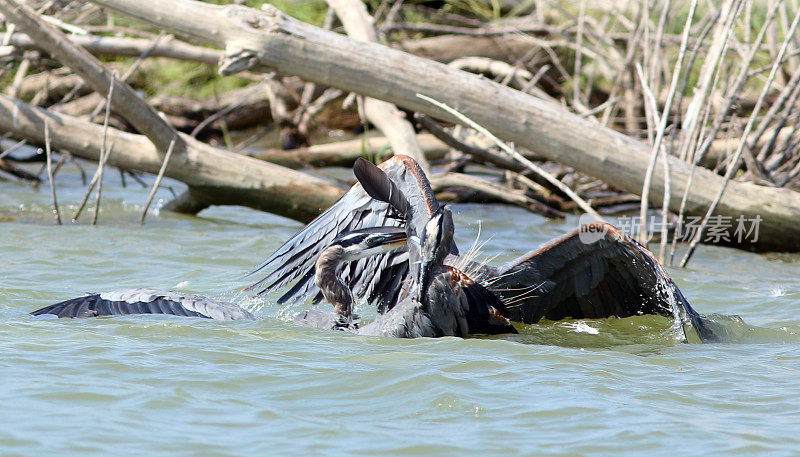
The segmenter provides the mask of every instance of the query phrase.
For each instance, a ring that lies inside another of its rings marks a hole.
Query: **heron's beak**
[[[431,261],[422,260],[419,265],[420,271],[419,277],[420,279],[420,286],[418,290],[417,298],[419,303],[424,304],[427,297],[427,292],[430,286],[432,275],[431,271],[432,263]]]
[[[441,214],[437,214],[426,224],[421,238],[420,255],[419,271],[420,285],[418,292],[418,299],[420,304],[426,303],[427,293],[433,278],[433,271],[436,265],[436,256],[442,242],[442,233],[443,229],[442,225],[443,219]]]

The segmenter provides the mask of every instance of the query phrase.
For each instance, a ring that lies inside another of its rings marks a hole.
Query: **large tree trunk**
[[[248,68],[296,75],[307,80],[380,99],[439,118],[454,121],[450,115],[418,98],[417,93],[425,94],[456,108],[500,137],[525,147],[540,155],[601,179],[629,192],[640,194],[650,152],[649,146],[591,122],[521,92],[423,58],[374,43],[362,42],[300,22],[267,5],[261,11],[239,6],[218,6],[187,0],[164,2],[153,0],[95,0],[95,2],[165,28],[227,48],[221,72],[228,75]],[[761,218],[758,240],[746,239],[741,247],[763,250],[800,251],[800,232],[796,226],[800,216],[800,195],[790,190],[762,187],[750,183],[730,182],[716,213],[732,217]],[[688,215],[703,215],[723,182],[721,176],[697,167],[686,209]],[[671,209],[677,210],[687,186],[691,165],[670,157]],[[651,203],[661,205],[665,169],[660,161],[654,173]]]

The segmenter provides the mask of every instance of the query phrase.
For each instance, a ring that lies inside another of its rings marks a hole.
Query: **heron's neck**
[[[351,291],[338,276],[336,271],[338,266],[344,259],[344,250],[339,246],[334,245],[327,248],[321,253],[316,262],[315,282],[327,300],[334,306],[334,310],[339,314],[346,317],[351,315],[353,299]]]

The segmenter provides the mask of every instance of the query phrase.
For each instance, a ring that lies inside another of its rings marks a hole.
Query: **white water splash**
[[[772,297],[780,297],[785,296],[787,292],[786,291],[785,287],[781,286],[776,286],[778,287],[771,288],[769,291],[769,295]]]
[[[563,323],[563,327],[571,329],[570,331],[578,333],[585,333],[595,335],[600,333],[599,329],[594,327],[589,326],[586,322],[582,321],[573,323],[571,322]]]

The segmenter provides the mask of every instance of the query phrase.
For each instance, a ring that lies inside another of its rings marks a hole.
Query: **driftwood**
[[[37,176],[21,168],[17,167],[11,163],[1,158],[0,159],[0,171],[7,173],[21,180],[37,183],[41,182],[41,179]]]
[[[229,204],[246,206],[303,221],[309,221],[343,195],[344,188],[325,180],[254,159],[214,148],[198,142],[190,142],[186,153],[173,157],[165,171],[165,176],[184,182],[202,196],[202,204],[197,205],[198,210],[213,204]],[[39,144],[44,144],[44,120],[48,119],[53,147],[68,150],[76,156],[98,161],[102,145],[103,127],[70,116],[52,113],[0,95],[0,130]],[[107,163],[121,168],[157,174],[164,159],[146,137],[108,128],[108,143],[114,145],[114,150]]]
[[[186,124],[195,126],[200,122],[215,114],[235,105],[238,107],[223,118],[229,128],[233,130],[271,122],[269,99],[266,90],[254,90],[254,86],[250,86],[233,90],[219,96],[197,100],[172,96],[157,96],[147,100],[154,108],[168,116],[187,119],[195,122]]]
[[[373,137],[369,138],[314,145],[304,148],[289,150],[260,150],[245,153],[252,157],[290,168],[317,167],[351,167],[359,157],[367,156],[382,159],[390,157],[393,153],[388,139],[384,137]],[[428,160],[438,160],[443,158],[449,149],[447,146],[430,134],[418,134],[416,140]]]
[[[516,61],[532,50],[532,42],[524,36],[514,35],[500,37],[496,36],[441,35],[435,37],[403,41],[393,46],[403,51],[433,60],[446,63],[462,57],[476,56],[509,61]]]
[[[264,124],[271,122],[269,101],[264,90],[256,91],[253,86],[243,88],[233,90],[218,97],[196,100],[171,96],[158,96],[147,100],[150,105],[164,115],[171,125],[178,129],[191,130],[208,118],[236,104],[236,108],[215,121],[224,121],[229,129],[236,130]],[[51,110],[77,117],[88,116],[104,98],[97,93],[92,93],[66,103],[52,106]]]
[[[26,33],[53,56],[69,67],[97,92],[105,96],[111,91],[114,95],[111,99],[113,107],[124,109],[125,117],[137,130],[145,135],[160,149],[165,151],[171,140],[177,136],[177,132],[134,92],[129,86],[112,74],[93,56],[67,39],[65,35],[53,25],[46,22],[31,8],[15,0],[0,0],[0,13]]]
[[[58,30],[41,20],[34,11],[14,0],[0,0],[0,11],[51,53],[73,69],[96,91],[108,96],[110,103],[150,141],[142,141],[140,136],[138,148],[127,149],[127,154],[121,153],[122,145],[113,142],[115,149],[114,159],[128,164],[112,165],[155,173],[164,161],[159,152],[175,147],[176,155],[164,171],[165,175],[181,180],[207,197],[206,204],[241,204],[280,214],[303,221],[310,220],[342,195],[343,189],[327,181],[209,146],[177,132],[159,116],[124,83],[108,73],[102,65],[86,51],[75,46]],[[106,136],[97,134],[96,126],[65,116],[55,116],[4,96],[1,100],[5,112],[0,118],[5,130],[27,139],[39,142],[45,116],[52,121],[53,144],[73,151],[76,155],[97,154],[98,148],[88,146],[93,141]],[[60,122],[60,130],[56,138],[56,125]],[[83,135],[76,137],[77,131],[82,131]],[[126,140],[133,141],[133,137],[127,135]]]
[[[496,59],[515,60],[520,58],[530,51],[531,41],[517,35],[503,36],[480,36],[445,35],[417,40],[405,40],[396,44],[399,49],[434,60],[445,62],[468,56],[478,56]],[[69,39],[95,55],[124,56],[139,56],[152,45],[152,40],[141,38],[69,35]],[[181,60],[202,62],[216,65],[223,55],[223,51],[196,46],[174,39],[163,40],[152,50],[151,57],[166,57]],[[17,33],[12,36],[9,44],[22,51],[42,49],[37,43],[25,34]]]
[[[186,0],[163,3],[150,0],[98,0],[94,2],[172,30],[227,48],[220,73],[230,74],[247,69],[293,74],[307,80],[382,99],[415,111],[452,121],[451,116],[419,99],[415,94],[422,93],[452,106],[499,136],[632,193],[640,194],[650,147],[515,90],[410,54],[373,43],[361,42],[299,22],[265,4],[264,12],[238,6],[217,6]],[[730,182],[718,208],[718,214],[734,218],[761,219],[758,241],[746,240],[744,246],[751,249],[799,251],[800,243],[796,222],[800,217],[800,195],[789,190],[762,187],[748,183]],[[706,169],[696,169],[685,210],[687,215],[703,215],[710,204],[714,194],[723,184],[722,178]],[[678,209],[692,166],[675,158],[669,157],[671,210]],[[661,205],[665,167],[659,163],[654,170],[651,203]]]
[[[105,37],[72,35],[68,38],[74,43],[82,47],[93,54],[100,55],[139,56],[152,46],[153,39],[118,37]],[[221,56],[221,51],[191,45],[175,39],[163,39],[150,52],[150,57],[165,57],[183,60],[196,61],[211,64],[216,64]],[[26,35],[17,33],[12,35],[9,44],[23,50],[34,49],[42,49],[38,43]]]
[[[481,148],[465,142],[453,136],[435,121],[427,116],[417,114],[416,118],[420,125],[438,139],[452,148],[468,155],[477,163],[486,163],[495,165],[502,169],[518,172],[526,170],[524,166],[505,155],[494,152],[488,149]]]
[[[713,141],[708,151],[703,157],[701,163],[705,167],[713,169],[726,159],[728,155],[733,153],[739,145],[741,138],[721,138]],[[776,133],[774,130],[769,130],[764,134],[759,136],[758,141],[754,149],[760,149],[772,140],[774,134],[777,141],[784,141],[793,135],[794,131],[794,127],[785,127]],[[753,139],[754,135],[751,135],[747,138]]]
[[[495,36],[444,35],[427,38],[400,41],[391,45],[412,54],[445,63],[464,58],[472,58],[477,56],[481,58],[516,61],[525,57],[538,44],[529,37],[519,34]],[[82,36],[70,35],[70,40],[96,55],[139,56],[153,44],[151,39],[115,37]],[[173,38],[161,40],[153,49],[149,57],[163,57],[214,64],[224,55],[222,51],[194,46]],[[25,34],[13,34],[10,44],[21,50],[42,49]],[[33,75],[26,78],[20,86],[20,98],[25,98],[32,90],[40,90],[43,86],[42,78],[30,79],[39,75]],[[736,102],[740,110],[751,111],[756,102],[756,98],[749,94],[745,94]],[[60,86],[69,84],[71,79],[67,76],[56,80],[57,85],[51,86],[50,91],[56,94],[64,92]],[[689,104],[689,100],[684,100],[676,109],[685,110]],[[552,29],[552,33],[556,33],[558,29],[551,26],[538,26],[547,31]],[[659,107],[663,106],[663,96],[659,94]],[[542,93],[533,87],[534,94],[541,97]]]
[[[38,93],[46,90],[50,97],[62,97],[82,84],[82,79],[77,75],[71,74],[61,75],[45,72],[31,75],[30,75],[20,84],[18,98],[24,99],[28,99],[34,96]],[[75,92],[79,95],[84,95],[92,91],[87,86]]]
[[[512,190],[490,182],[471,176],[458,173],[447,173],[431,176],[431,184],[434,190],[438,192],[447,189],[456,188],[465,189],[476,192],[482,196],[484,200],[488,198],[494,201],[511,204],[522,207],[530,211],[544,216],[550,218],[562,218],[566,216],[565,213],[559,211],[543,203],[528,197],[524,192]]]
[[[571,199],[577,203],[583,210],[595,220],[604,221],[604,219],[586,202],[566,184],[550,173],[526,158],[512,147],[502,141],[486,129],[452,108],[440,102],[423,95],[417,95],[421,98],[443,109],[450,114],[456,116],[459,120],[491,140],[507,155],[523,165],[533,173],[544,179],[567,195]]]

